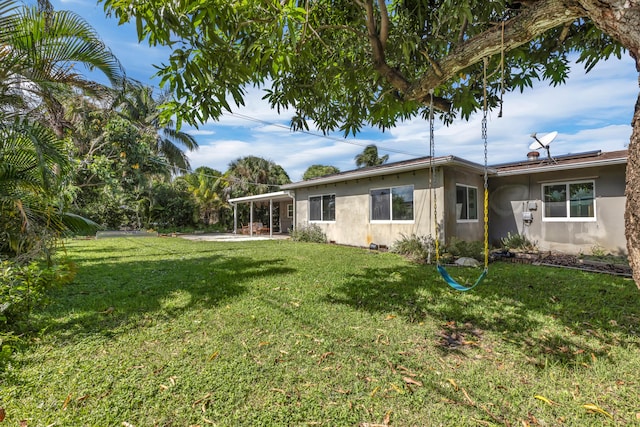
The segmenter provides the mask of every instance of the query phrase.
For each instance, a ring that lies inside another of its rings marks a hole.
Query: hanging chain
[[[489,250],[488,211],[488,146],[487,123],[488,106],[487,101],[487,76],[488,60],[485,56],[484,61],[484,69],[483,92],[483,115],[481,129],[482,137],[484,145],[484,211],[483,209],[484,217],[484,264],[485,272],[488,268],[489,256]]]
[[[433,110],[434,100],[434,91],[430,89],[429,123],[430,141],[430,169],[429,186],[431,190],[431,199],[433,203],[433,214],[435,255],[436,263],[439,264],[439,239],[438,232],[437,209],[437,204],[436,191],[434,187],[435,175],[435,168],[434,164],[435,148],[434,125],[434,114]]]

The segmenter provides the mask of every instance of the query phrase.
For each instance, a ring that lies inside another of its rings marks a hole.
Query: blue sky
[[[612,151],[626,148],[631,134],[630,124],[638,91],[638,76],[633,62],[627,55],[620,60],[615,59],[600,63],[586,75],[581,65],[575,65],[566,85],[555,87],[539,81],[529,90],[504,94],[503,118],[497,118],[497,111],[490,112],[488,120],[488,161],[494,164],[525,159],[534,132],[541,136],[552,131],[560,132],[551,146],[551,155],[557,155],[595,150]],[[290,114],[278,114],[262,100],[260,90],[252,89],[247,94],[245,106],[221,117],[219,121],[206,123],[197,128],[182,128],[195,136],[201,148],[189,155],[193,168],[205,165],[224,172],[231,161],[249,154],[275,161],[285,169],[293,181],[299,180],[307,167],[313,164],[333,165],[343,171],[355,168],[354,158],[367,144],[377,144],[381,155],[389,154],[391,162],[427,155],[429,148],[429,125],[424,120],[416,119],[398,124],[384,133],[376,129],[367,129],[355,138],[344,139],[340,133],[325,138],[320,132],[298,133],[289,130]],[[153,65],[167,60],[169,51],[165,48],[151,48],[144,44],[138,44],[135,29],[132,25],[118,26],[117,20],[106,17],[102,6],[88,0],[53,0],[54,9],[72,10],[84,18],[94,27],[121,62],[130,77],[157,87],[159,81],[151,79],[155,71]],[[483,162],[483,148],[481,136],[481,118],[478,114],[467,121],[459,120],[447,127],[436,122],[435,131],[436,155],[454,155],[479,163]]]

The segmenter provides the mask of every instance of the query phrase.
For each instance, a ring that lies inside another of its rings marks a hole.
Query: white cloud
[[[195,137],[198,136],[210,136],[215,134],[217,133],[213,130],[209,129],[208,130],[202,129],[183,129],[183,131]]]

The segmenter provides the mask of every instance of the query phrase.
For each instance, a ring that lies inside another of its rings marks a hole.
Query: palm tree
[[[224,192],[227,198],[231,198],[252,195],[262,194],[273,191],[277,191],[282,184],[290,183],[291,181],[285,170],[280,166],[269,160],[254,156],[247,156],[237,159],[229,164],[229,168],[222,178],[224,188]],[[239,218],[242,223],[248,223],[250,215],[247,204],[242,204],[238,206],[238,212]],[[254,207],[254,212],[258,218],[268,216],[268,208],[264,207]]]
[[[379,158],[377,146],[373,144],[366,146],[363,152],[355,156],[355,161],[358,168],[381,165],[388,161],[389,155],[385,155]]]
[[[0,102],[9,114],[28,116],[49,125],[58,136],[62,136],[67,125],[61,98],[75,91],[94,97],[106,97],[110,91],[104,86],[94,82],[81,73],[82,68],[102,72],[115,88],[123,85],[125,74],[118,60],[100,39],[96,32],[83,18],[70,11],[42,10],[38,7],[12,7],[16,3],[11,0],[0,0],[1,25],[0,36],[1,53],[0,70]]]
[[[0,227],[3,231],[0,235],[0,253],[12,256],[27,254],[31,252],[41,253],[53,239],[65,229],[65,218],[57,205],[60,200],[59,194],[62,190],[63,181],[70,164],[65,154],[63,141],[56,136],[51,130],[39,124],[17,119],[9,124],[0,124]]]
[[[229,168],[224,177],[228,184],[227,193],[231,197],[261,194],[278,189],[280,185],[292,182],[285,170],[280,166],[269,160],[255,156],[247,156],[242,158],[237,159],[229,164]]]
[[[199,167],[192,173],[184,176],[188,191],[192,194],[198,206],[200,213],[200,219],[207,225],[213,224],[219,220],[219,211],[225,204],[223,197],[223,192],[221,186],[221,172],[208,167]]]
[[[187,133],[176,130],[173,121],[169,120],[164,123],[161,118],[161,106],[166,100],[166,96],[161,96],[159,100],[154,98],[152,88],[135,84],[129,86],[122,96],[116,100],[116,106],[122,116],[126,118],[139,127],[141,131],[153,136],[154,142],[151,147],[153,152],[161,157],[166,161],[176,174],[185,173],[191,170],[188,158],[183,150],[192,151],[198,149],[198,144],[194,137]]]
[[[121,84],[124,74],[119,62],[99,39],[93,29],[80,17],[70,12],[58,12],[51,10],[49,1],[39,0],[39,7],[17,7],[17,2],[10,0],[0,0],[0,220],[1,224],[0,251],[5,254],[16,255],[27,252],[47,252],[62,230],[81,223],[76,216],[64,214],[66,180],[70,169],[68,157],[61,138],[67,125],[61,100],[65,95],[74,91],[94,96],[106,94],[106,88],[87,79],[77,70],[83,66],[100,71],[114,84]]]

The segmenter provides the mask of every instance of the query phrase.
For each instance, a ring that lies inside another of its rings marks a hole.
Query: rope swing
[[[488,273],[489,249],[488,238],[488,157],[487,116],[488,112],[487,95],[487,57],[484,61],[483,92],[483,107],[482,128],[481,132],[484,145],[484,269],[473,285],[469,286],[461,285],[447,272],[445,268],[440,262],[439,238],[437,214],[437,203],[436,192],[433,183],[435,172],[435,167],[433,162],[435,150],[434,125],[433,98],[433,89],[430,93],[429,122],[430,126],[430,172],[429,183],[431,190],[431,199],[433,202],[433,212],[435,236],[435,253],[437,270],[448,285],[454,289],[463,292],[469,291],[481,283]]]

